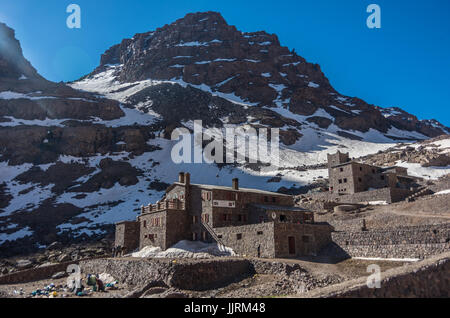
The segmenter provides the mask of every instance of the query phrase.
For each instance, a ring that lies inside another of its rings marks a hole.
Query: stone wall
[[[433,257],[427,260],[397,268],[391,269],[381,274],[381,284],[379,289],[372,289],[367,286],[367,277],[358,279],[327,287],[302,295],[302,297],[339,298],[426,298],[438,297],[445,298],[450,297],[450,253],[448,252]]]
[[[223,244],[233,249],[237,254],[255,257],[258,257],[258,245],[260,248],[260,257],[271,258],[275,257],[274,226],[273,221],[268,223],[264,223],[240,226],[238,227],[233,227],[215,228],[214,230]],[[238,239],[238,235],[240,235],[240,239]]]
[[[189,225],[189,219],[193,217],[189,215],[188,216],[188,212],[184,210],[169,210],[166,216],[166,234],[165,232],[166,237],[165,239],[166,243],[165,248],[169,248],[180,241],[185,240],[191,240],[192,237]]]
[[[316,255],[324,247],[331,242],[331,226],[319,224],[300,224],[285,222],[270,222],[236,227],[216,228],[214,230],[219,236],[223,244],[231,248],[239,255],[254,257],[258,257],[258,249],[262,258],[289,258],[310,255]],[[290,246],[290,239],[293,245]]]
[[[394,229],[360,232],[336,232],[332,233],[332,241],[344,252],[352,257],[371,257],[394,258],[418,258],[422,259],[434,255],[448,251],[450,251],[450,224],[438,224],[436,225],[427,225],[406,227],[402,227]]]
[[[166,230],[167,214],[167,210],[164,211],[149,213],[139,216],[140,230],[139,250],[147,246],[155,246],[159,247],[164,250],[167,248],[166,241]]]
[[[68,266],[73,264],[77,264],[81,261],[72,261],[41,267],[29,269],[5,275],[0,277],[0,285],[7,284],[18,284],[36,281],[51,278],[52,275],[59,272],[66,272]]]
[[[180,289],[193,290],[204,290],[218,288],[222,287],[238,279],[241,279],[253,274],[252,267],[249,261],[244,259],[237,259],[225,258],[223,259],[201,260],[185,260],[181,259],[176,261],[165,259],[106,259],[81,262],[80,266],[83,273],[101,273],[106,272],[110,274],[122,283],[132,286],[142,286],[154,281],[159,282],[168,286]]]
[[[317,255],[321,249],[331,242],[331,233],[332,229],[329,225],[309,224],[276,223],[274,232],[275,238],[275,257],[280,258],[289,258],[313,255]],[[294,246],[290,247],[290,240],[293,240]],[[293,247],[296,252],[289,251]]]
[[[119,246],[123,248],[123,252],[126,254],[135,250],[139,247],[140,230],[140,226],[139,222],[135,221],[128,222],[121,222],[116,225],[115,240],[115,247],[119,247]]]
[[[313,194],[311,195],[313,199],[335,202],[353,204],[369,202],[378,201],[385,201],[388,203],[398,202],[403,200],[412,193],[410,190],[397,188],[382,188],[368,191],[345,195],[341,195],[335,194],[329,192]]]

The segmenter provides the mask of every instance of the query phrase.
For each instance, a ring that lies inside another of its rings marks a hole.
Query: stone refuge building
[[[196,184],[191,184],[189,173],[180,173],[178,182],[173,183],[159,202],[143,207],[136,221],[121,222],[116,225],[116,247],[121,247],[125,253],[148,246],[155,246],[165,250],[182,240],[215,242],[231,248],[240,255],[270,258],[288,258],[316,254],[331,241],[332,227],[328,224],[315,223],[313,212],[295,207],[293,196],[254,189],[239,188],[239,179],[233,179],[231,187]]]
[[[412,193],[418,187],[417,182],[419,178],[413,177],[408,175],[407,168],[394,166],[385,168],[358,162],[350,160],[348,153],[342,153],[338,151],[336,154],[328,154],[329,190],[329,194],[335,198],[353,196],[354,200],[350,201],[365,201],[382,200],[390,203],[402,200]]]

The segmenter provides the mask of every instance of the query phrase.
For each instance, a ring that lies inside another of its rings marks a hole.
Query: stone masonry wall
[[[371,289],[367,285],[367,277],[346,282],[307,293],[302,297],[339,298],[421,298],[430,298],[435,297],[446,298],[450,297],[450,253],[447,252],[433,257],[424,261],[397,268],[391,269],[381,274],[381,281],[380,288]]]
[[[274,226],[273,221],[268,223],[264,223],[240,226],[238,227],[233,227],[215,228],[214,230],[220,239],[223,244],[233,249],[237,254],[254,257],[258,257],[258,246],[260,246],[261,257],[270,258],[275,257]],[[238,239],[238,235],[241,235],[241,239]]]
[[[344,203],[354,204],[366,202],[379,201],[386,201],[387,203],[391,203],[400,201],[406,198],[411,192],[411,191],[405,189],[389,188],[382,188],[363,192],[360,192],[348,195],[340,195],[326,192],[324,193],[313,194],[312,197],[315,199],[335,202]]]
[[[68,266],[73,264],[77,264],[81,261],[72,261],[41,267],[29,269],[13,273],[1,276],[0,277],[0,285],[7,284],[18,284],[37,281],[50,278],[54,274],[60,272],[66,272]]]
[[[159,282],[171,287],[188,290],[204,290],[218,288],[222,287],[238,279],[245,278],[253,273],[252,267],[249,261],[244,259],[233,259],[229,258],[206,260],[177,260],[176,262],[168,259],[133,259],[104,259],[81,262],[80,266],[83,273],[101,273],[106,272],[110,274],[121,282],[130,286],[142,286],[152,282]]]
[[[439,224],[437,225],[427,225],[406,227],[388,230],[378,231],[354,232],[336,232],[332,233],[332,240],[341,249],[351,257],[371,257],[394,258],[424,258],[444,252],[450,251],[450,224]]]
[[[123,222],[116,225],[115,240],[115,247],[122,247],[125,254],[136,250],[139,246],[140,230],[140,226],[139,222],[133,221],[135,222]]]
[[[280,258],[288,258],[313,255],[317,255],[321,249],[331,242],[331,228],[329,225],[309,224],[276,223],[274,232],[275,236],[275,257]],[[295,247],[295,254],[290,254],[289,237],[293,238]]]

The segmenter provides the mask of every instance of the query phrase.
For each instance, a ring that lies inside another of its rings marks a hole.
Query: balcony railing
[[[159,202],[155,204],[151,204],[147,206],[142,206],[141,208],[141,212],[142,214],[149,213],[158,212],[166,210],[185,210],[185,202],[183,202],[179,200],[167,200],[169,201],[165,201]]]

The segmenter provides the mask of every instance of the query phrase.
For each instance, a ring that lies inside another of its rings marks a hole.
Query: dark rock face
[[[438,136],[446,132],[448,128],[432,121],[420,121],[412,115],[402,111],[404,117],[385,116],[382,109],[368,104],[360,99],[343,96],[335,91],[317,64],[311,64],[286,47],[281,46],[277,36],[264,32],[244,33],[229,25],[219,13],[207,12],[189,14],[173,23],[151,32],[136,35],[109,49],[102,56],[100,65],[93,74],[104,71],[108,64],[122,64],[121,69],[115,74],[120,81],[131,83],[149,78],[163,80],[177,79],[193,85],[207,85],[213,92],[233,93],[244,101],[260,106],[286,108],[295,114],[311,116],[322,107],[335,118],[334,123],[343,130],[355,130],[366,132],[372,128],[385,133],[392,127],[410,131],[416,131],[430,137]],[[326,127],[332,124],[321,119],[318,127]],[[406,120],[405,117],[414,117],[413,121]]]
[[[117,183],[123,186],[129,186],[138,183],[138,179],[137,178],[140,174],[139,170],[133,167],[127,162],[116,162],[109,158],[105,158],[100,163],[100,167],[102,171],[95,175],[90,178],[87,182],[80,186],[72,189],[73,192],[93,192],[98,191],[102,188],[107,189],[111,188]]]
[[[51,191],[56,194],[60,194],[67,190],[76,184],[75,181],[84,175],[88,175],[96,170],[78,163],[66,164],[58,161],[56,164],[51,166],[45,171],[36,166],[16,177],[15,180],[16,180],[22,183],[27,183],[38,184],[41,186],[46,186],[50,184],[55,184]]]
[[[10,99],[0,100],[0,116],[6,116],[13,117],[17,119],[31,120],[60,119],[70,119],[87,120],[93,117],[98,117],[107,120],[118,119],[124,115],[117,102],[103,99],[79,99],[72,97],[65,97],[43,96],[42,99],[32,100],[24,98],[16,99]],[[42,94],[37,94],[32,97],[41,98]]]
[[[145,142],[151,138],[151,127],[125,127],[111,128],[100,125],[81,124],[76,126],[61,127],[22,126],[12,127],[4,127],[0,128],[0,144],[3,149],[1,160],[9,160],[9,165],[18,165],[24,163],[45,164],[54,162],[58,159],[60,155],[67,155],[80,157],[91,156],[99,153],[104,154],[115,151],[124,150],[136,154],[141,154],[152,149]],[[127,143],[122,146],[117,145],[118,141]]]
[[[15,34],[14,30],[8,27],[4,23],[0,23],[0,78],[10,78],[19,79],[23,75],[28,78],[37,79],[42,79],[37,72],[28,61],[23,58],[22,50],[19,42],[15,38]]]
[[[106,120],[117,119],[124,115],[117,102],[98,98],[92,94],[77,91],[62,83],[58,84],[50,82],[41,77],[29,62],[24,58],[19,41],[15,37],[15,32],[4,24],[0,22],[0,92],[11,92],[24,95],[9,99],[0,99],[0,118],[7,116],[19,119],[32,120],[36,119],[43,120],[47,118],[54,119],[63,119],[67,118],[80,119],[88,119],[92,117],[98,117]]]

